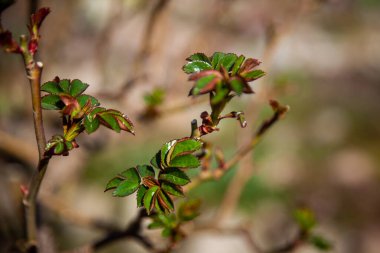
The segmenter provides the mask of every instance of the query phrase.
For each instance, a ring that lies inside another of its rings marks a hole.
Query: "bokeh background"
[[[225,111],[244,110],[250,126],[242,130],[234,120],[222,122],[220,131],[205,138],[224,151],[227,159],[252,136],[254,129],[272,113],[267,100],[275,99],[291,107],[290,112],[266,136],[254,152],[217,182],[204,183],[188,194],[202,199],[202,214],[189,230],[190,236],[177,247],[176,252],[253,252],[242,235],[216,230],[197,230],[197,224],[212,223],[217,216],[223,229],[245,224],[259,246],[269,250],[292,239],[295,229],[292,213],[298,207],[311,207],[319,220],[317,231],[334,243],[333,253],[380,253],[380,120],[380,1],[374,0],[180,0],[113,0],[82,0],[50,1],[37,1],[39,6],[49,6],[52,11],[43,25],[39,57],[44,64],[43,82],[56,77],[78,79],[90,84],[88,93],[98,97],[104,106],[120,109],[135,122],[136,136],[112,133],[105,128],[89,136],[81,136],[78,140],[80,148],[71,152],[69,157],[54,157],[42,186],[39,202],[41,236],[46,252],[71,251],[102,237],[105,232],[92,225],[96,221],[124,228],[137,214],[133,197],[120,199],[103,192],[106,182],[118,172],[134,165],[147,163],[165,141],[189,135],[191,120],[209,107],[201,98],[194,100],[187,96],[191,84],[181,69],[186,57],[195,52],[203,52],[210,56],[214,51],[232,52],[260,59],[267,76],[251,85],[257,93],[234,100]],[[8,252],[23,236],[23,224],[20,185],[27,184],[37,160],[37,153],[32,120],[31,102],[28,84],[20,57],[0,51],[0,252]],[[17,35],[26,33],[30,6],[29,1],[18,1],[3,14],[3,26]],[[160,115],[150,120],[142,119],[145,108],[144,95],[158,87],[165,91],[165,102],[159,107]],[[125,239],[104,248],[98,252],[146,252],[141,245],[130,239]],[[44,116],[47,137],[61,132],[58,112],[45,111]],[[144,231],[159,244],[165,244],[156,231]],[[312,247],[306,245],[298,247],[295,252],[319,252]],[[224,199],[234,194],[232,204]]]

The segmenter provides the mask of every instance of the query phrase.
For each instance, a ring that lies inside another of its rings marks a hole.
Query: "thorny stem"
[[[44,152],[46,144],[46,140],[44,131],[42,115],[41,98],[41,77],[43,65],[41,62],[34,62],[33,58],[27,53],[23,54],[27,76],[29,80],[31,89],[34,126],[39,154],[39,162],[30,182],[28,190],[24,198],[25,213],[26,231],[27,246],[29,252],[38,252],[37,245],[37,235],[36,212],[36,199],[50,159],[50,157],[45,156]]]

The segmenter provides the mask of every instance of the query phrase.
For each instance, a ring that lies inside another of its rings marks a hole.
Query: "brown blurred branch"
[[[217,226],[203,226],[196,228],[196,232],[207,231],[214,231],[218,233],[225,234],[233,234],[240,235],[246,242],[251,250],[252,253],[283,253],[290,252],[294,250],[300,246],[305,240],[305,236],[303,233],[299,232],[295,238],[287,242],[283,245],[278,246],[271,249],[265,250],[260,247],[257,244],[250,231],[249,230],[249,222],[232,228],[221,228]]]
[[[143,220],[147,215],[145,209],[141,209],[138,215],[135,220],[130,223],[125,230],[115,230],[108,233],[105,237],[100,239],[92,244],[91,249],[98,250],[116,241],[127,238],[131,238],[136,240],[148,250],[152,252],[156,251],[151,241],[147,238],[141,234],[141,224]]]
[[[56,196],[45,191],[41,194],[40,198],[42,205],[46,207],[57,214],[62,217],[62,220],[73,223],[73,224],[77,225],[107,232],[118,230],[118,228],[116,225],[105,220],[101,220],[86,216],[74,210],[63,201],[62,198]]]
[[[37,151],[30,145],[23,140],[22,140],[11,135],[4,131],[0,130],[0,151],[10,156],[31,167],[35,167],[37,163]]]
[[[35,14],[37,10],[39,5],[39,0],[30,0],[29,3],[29,11],[28,18],[27,22],[29,22],[30,15],[34,14],[34,12]]]
[[[141,45],[138,51],[132,64],[132,76],[125,81],[121,87],[120,91],[111,94],[107,93],[100,94],[104,97],[112,99],[121,99],[125,93],[133,87],[136,83],[139,80],[146,77],[146,74],[144,70],[143,65],[149,57],[151,50],[151,44],[153,33],[155,27],[158,23],[158,19],[167,6],[170,0],[157,0],[151,11],[149,13],[147,22],[144,28],[143,36],[141,40]],[[118,17],[116,15],[115,19],[110,21],[109,25],[112,27],[116,21]],[[103,33],[109,32],[108,30]]]

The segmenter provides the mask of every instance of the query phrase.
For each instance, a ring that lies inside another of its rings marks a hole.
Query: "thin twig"
[[[91,248],[95,249],[93,250],[98,250],[118,240],[124,239],[127,238],[132,238],[136,240],[147,249],[150,251],[155,251],[153,243],[147,238],[142,235],[141,234],[141,225],[142,221],[147,215],[145,209],[141,209],[138,215],[134,221],[128,225],[128,227],[124,230],[116,230],[109,233],[103,238],[93,243]]]
[[[274,112],[271,118],[263,122],[258,129],[249,143],[241,147],[235,154],[232,158],[225,163],[223,167],[217,168],[211,171],[202,171],[200,176],[192,181],[192,183],[187,187],[187,191],[195,187],[201,183],[201,182],[220,178],[229,170],[251,151],[254,149],[261,140],[263,135],[280,119],[281,119],[290,108],[287,106],[283,106],[279,105],[277,101],[271,101],[271,105],[274,110]]]

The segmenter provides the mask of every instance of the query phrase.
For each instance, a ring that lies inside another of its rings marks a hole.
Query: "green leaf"
[[[161,222],[166,227],[175,227],[176,225],[176,218],[174,214],[168,215],[162,214],[164,213],[160,213],[155,216],[156,220]]]
[[[203,145],[201,141],[195,139],[189,138],[185,138],[181,140],[178,140],[176,144],[173,148],[174,148],[172,153],[171,154],[171,158],[174,158],[178,156],[187,154],[192,153],[200,149],[202,146]]]
[[[212,62],[212,68],[216,70],[219,70],[220,69],[220,65],[223,58],[224,58],[225,54],[221,52],[215,52],[212,57],[211,64]]]
[[[109,190],[117,188],[117,187],[123,180],[123,179],[119,177],[116,177],[112,179],[107,183],[106,187],[105,192]]]
[[[261,70],[254,70],[246,73],[242,73],[242,76],[250,81],[255,80],[265,75],[265,72]]]
[[[164,228],[161,233],[161,236],[166,238],[170,237],[172,233],[172,229],[170,228]]]
[[[137,193],[136,198],[137,202],[137,206],[138,208],[143,206],[143,199],[148,189],[148,188],[143,185],[141,185],[138,190]]]
[[[193,61],[203,61],[209,63],[210,63],[210,59],[203,53],[196,53],[192,55],[186,59],[186,60],[190,62]]]
[[[41,102],[42,108],[48,110],[60,110],[65,106],[58,95],[47,95],[42,97]]]
[[[224,56],[220,61],[221,66],[222,66],[228,71],[226,72],[230,71],[231,68],[234,64],[237,59],[238,58],[236,54],[230,53],[226,54]]]
[[[95,98],[89,95],[81,94],[83,95],[80,95],[76,98],[78,102],[81,107],[82,109],[86,103],[90,99],[91,101],[92,106],[98,106],[100,105],[99,101]]]
[[[183,68],[184,72],[188,74],[196,72],[199,72],[205,70],[211,70],[212,68],[212,67],[209,62],[202,61],[196,60],[198,61],[194,61],[190,62],[183,66]]]
[[[147,105],[152,107],[157,106],[163,103],[165,96],[165,92],[163,89],[159,88],[155,88],[151,93],[148,93],[144,95],[144,100]]]
[[[162,223],[158,221],[155,221],[153,222],[148,225],[148,229],[153,229],[162,228],[164,227],[164,223],[163,225]]]
[[[160,151],[151,159],[150,163],[155,167],[159,169],[163,169],[163,168],[161,164],[161,151]]]
[[[312,235],[309,239],[310,243],[318,249],[324,251],[330,250],[332,247],[332,246],[331,242],[330,242],[323,237],[319,235]]]
[[[212,98],[211,100],[211,104],[217,104],[223,100],[225,99],[229,92],[229,90],[224,88],[221,88],[217,89],[215,94]]]
[[[174,211],[174,205],[172,199],[166,193],[162,191],[158,191],[157,201],[160,206],[164,209],[165,213],[171,213],[169,212]]]
[[[240,79],[236,78],[231,78],[230,83],[232,90],[234,91],[239,95],[241,95],[243,91],[244,87],[244,84]]]
[[[167,182],[163,181],[161,184],[161,189],[167,193],[173,195],[173,196],[182,197],[184,196],[183,190],[181,186],[172,184],[172,183]]]
[[[72,150],[74,147],[71,141],[66,141],[65,143],[67,151],[68,150]]]
[[[188,155],[178,156],[170,161],[170,165],[171,167],[188,168],[196,168],[200,166],[200,162],[196,156],[190,154]]]
[[[161,149],[161,164],[167,167],[169,166],[171,155],[170,157],[169,151],[176,145],[177,141],[178,140],[173,140],[164,144]]]
[[[121,129],[119,125],[117,120],[111,115],[107,113],[104,113],[107,111],[98,114],[101,119],[101,123],[107,127],[110,128],[118,133],[122,130]]]
[[[84,123],[85,129],[88,134],[90,134],[96,131],[99,127],[100,123],[98,119],[90,114],[88,114],[85,116]]]
[[[183,221],[188,221],[192,220],[200,214],[199,210],[201,205],[201,201],[198,199],[192,199],[187,201],[186,201],[181,204],[178,209],[178,218]]]
[[[63,142],[57,142],[55,147],[54,150],[54,154],[58,155],[63,153],[65,150],[65,146]]]
[[[70,94],[74,97],[75,97],[81,94],[87,89],[89,85],[77,79],[75,79],[71,81],[70,90]]]
[[[177,168],[167,168],[166,170],[159,175],[159,180],[162,180],[173,184],[182,186],[188,184],[190,181],[189,177],[186,174],[186,173],[181,170]]]
[[[205,76],[200,78],[197,80],[195,85],[192,91],[193,96],[194,95],[197,95],[201,93],[202,89],[206,88],[208,84],[209,84],[215,79],[215,75],[208,75],[210,76]],[[204,92],[207,92],[213,90],[213,87],[211,87]],[[215,87],[215,84],[214,85]]]
[[[155,173],[153,167],[149,165],[139,165],[138,164],[137,169],[140,175],[140,177],[153,177],[153,178],[155,177]]]
[[[69,94],[70,80],[66,79],[62,79],[64,80],[60,80],[59,85],[61,89],[62,89],[64,93]]]
[[[295,219],[302,230],[308,232],[313,228],[314,228],[317,222],[313,212],[311,210],[304,208],[303,208],[295,211],[294,216]]]
[[[121,178],[123,178],[123,182],[120,183],[117,187],[113,193],[113,196],[122,197],[127,196],[131,194],[136,191],[139,187],[141,182],[140,176],[135,168],[131,168],[124,171],[119,175],[117,175]]]
[[[154,206],[154,204],[156,196],[156,192],[157,192],[159,188],[158,186],[154,186],[147,190],[147,191],[144,196],[143,200],[144,206],[148,214],[149,215]]]
[[[235,62],[235,63],[232,69],[231,75],[233,76],[237,74],[241,66],[245,59],[246,58],[242,55],[240,55]]]
[[[44,83],[41,87],[41,91],[44,91],[54,95],[58,95],[63,92],[63,91],[57,83],[53,81],[51,81]]]

